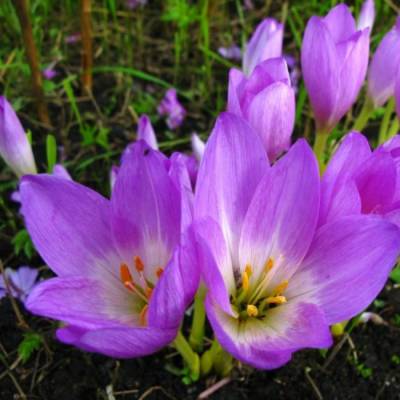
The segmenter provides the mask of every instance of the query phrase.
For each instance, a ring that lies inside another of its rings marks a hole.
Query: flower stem
[[[317,132],[313,148],[316,155],[318,161],[321,175],[323,171],[325,166],[325,161],[324,159],[325,151],[328,135],[325,131],[320,131],[322,132]]]
[[[357,118],[352,129],[358,131],[362,131],[366,125],[371,115],[374,110],[374,105],[371,99],[367,96],[360,113]]]
[[[395,105],[394,98],[392,97],[389,101],[386,107],[384,116],[383,117],[380,127],[378,139],[378,145],[379,145],[385,142],[387,138],[390,121]]]
[[[188,366],[191,371],[191,377],[193,381],[199,380],[200,372],[200,359],[197,353],[194,352],[189,344],[181,332],[180,330],[177,335],[173,344],[184,360]]]
[[[194,303],[194,310],[191,331],[189,339],[189,342],[193,349],[197,351],[201,351],[203,347],[204,330],[205,320],[205,311],[204,302],[206,291],[204,286],[200,286],[195,298]]]
[[[399,130],[399,124],[400,126],[399,120],[400,119],[396,117],[393,121],[388,132],[387,139],[389,139],[396,135]]]

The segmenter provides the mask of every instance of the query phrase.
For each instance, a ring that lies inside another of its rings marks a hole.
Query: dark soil
[[[45,346],[35,353],[27,363],[18,362],[17,348],[22,339],[23,330],[16,328],[14,312],[8,299],[0,301],[0,345],[7,358],[0,357],[0,400],[21,399],[24,392],[27,399],[53,400],[130,399],[195,399],[205,390],[218,382],[218,378],[211,377],[198,383],[187,386],[181,382],[181,378],[172,374],[165,369],[166,363],[174,363],[172,350],[141,359],[119,361],[93,354],[88,354],[59,343],[53,339],[54,325],[27,315],[23,315],[34,330],[47,333]],[[236,368],[232,375],[231,380],[209,397],[216,400],[257,399],[363,399],[400,399],[400,328],[393,323],[400,310],[400,288],[383,291],[380,297],[383,308],[375,309],[390,325],[375,325],[370,322],[355,328],[348,339],[339,339],[337,345],[326,354],[318,351],[304,351],[297,353],[291,363],[276,371],[256,371],[243,366]],[[106,395],[113,392],[114,397]]]

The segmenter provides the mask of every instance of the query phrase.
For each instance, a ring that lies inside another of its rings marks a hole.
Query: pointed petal
[[[371,32],[374,22],[375,18],[375,7],[374,0],[365,0],[362,6],[359,17],[357,23],[357,30],[361,30],[369,27]]]
[[[137,134],[137,139],[139,140],[143,140],[147,143],[149,147],[155,150],[158,150],[158,145],[156,136],[152,125],[150,119],[147,115],[142,115],[139,119],[138,123]]]
[[[244,269],[247,264],[251,265],[254,270],[254,275],[261,274],[268,259],[272,258],[276,264],[269,273],[270,279],[268,286],[275,287],[284,280],[288,280],[294,272],[305,255],[313,238],[318,217],[319,201],[319,175],[315,157],[306,142],[302,140],[296,143],[287,154],[272,167],[270,172],[260,183],[250,205],[244,222],[241,236],[239,253],[240,259],[240,268]]]
[[[396,226],[379,217],[362,215],[346,217],[323,226],[318,232],[308,254],[301,267],[292,278],[286,293],[289,302],[293,299],[315,303],[324,311],[327,321],[331,324],[347,320],[364,310],[374,299],[383,287],[393,266],[400,252],[400,231]]]
[[[205,144],[203,140],[195,133],[192,133],[191,138],[191,144],[193,153],[197,160],[199,161],[202,159],[204,152],[205,148]]]
[[[340,4],[335,7],[331,9],[327,16],[323,18],[324,23],[328,27],[329,31],[333,38],[335,43],[339,43],[348,39],[356,32],[356,26],[355,21],[347,5],[343,4]]]
[[[221,228],[232,254],[237,254],[238,242],[240,235],[242,223],[254,192],[261,178],[269,168],[267,157],[259,137],[245,121],[238,117],[228,113],[223,113],[218,119],[208,142],[199,171],[195,197],[195,218],[210,217],[216,221]]]
[[[234,114],[238,116],[242,116],[240,101],[240,97],[244,86],[247,80],[244,74],[239,70],[235,68],[231,68],[229,72],[228,95],[227,107],[227,111]]]
[[[110,222],[110,203],[99,194],[86,187],[65,179],[47,175],[39,175],[22,177],[20,188],[22,207],[21,211],[25,219],[26,226],[37,249],[44,260],[55,273],[60,276],[118,276],[118,269],[120,260],[113,245]]]

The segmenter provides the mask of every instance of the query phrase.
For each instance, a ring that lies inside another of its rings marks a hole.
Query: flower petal
[[[171,178],[169,177],[164,158],[161,154],[149,148],[142,140],[134,144],[126,155],[119,171],[111,199],[112,211],[112,227],[115,240],[124,262],[131,266],[134,256],[139,256],[144,261],[146,278],[154,282],[156,278],[156,272],[159,267],[165,267],[169,260],[175,247],[179,242],[181,225],[181,202],[179,192]]]
[[[150,119],[147,115],[142,115],[139,119],[138,123],[137,134],[137,139],[140,140],[144,140],[148,145],[150,147],[155,150],[158,150],[158,145],[156,136],[152,125]]]
[[[384,285],[392,268],[395,264],[400,251],[400,231],[396,226],[379,217],[362,215],[346,217],[325,225],[319,229],[308,254],[301,267],[292,278],[286,292],[289,303],[292,299],[315,303],[324,311],[328,323],[332,324],[349,319],[363,310],[372,302]]]
[[[375,18],[375,7],[374,0],[365,0],[363,4],[358,18],[357,25],[357,29],[360,30],[367,28],[371,28],[369,29],[372,30]]]
[[[314,235],[318,215],[319,203],[319,175],[315,156],[305,141],[301,140],[296,143],[287,154],[272,167],[270,172],[260,183],[253,198],[244,222],[240,242],[240,268],[244,269],[248,263],[253,267],[255,276],[262,273],[268,259],[272,258],[277,265],[269,272],[271,279],[268,285],[275,287],[284,280],[288,280],[295,271],[308,249]]]
[[[99,194],[86,187],[64,178],[46,175],[22,177],[20,188],[22,207],[21,211],[24,217],[27,228],[38,251],[50,268],[59,276],[88,276],[95,277],[100,275],[105,276],[113,275],[118,276],[118,269],[120,260],[113,245],[110,222],[110,203]]]
[[[209,217],[215,220],[221,228],[232,254],[237,254],[238,244],[243,220],[254,192],[260,180],[269,167],[267,157],[259,137],[245,121],[238,117],[228,113],[223,113],[218,119],[208,142],[199,171],[195,197],[195,218]]]
[[[205,144],[203,140],[195,133],[192,133],[191,138],[191,145],[193,153],[197,160],[199,161],[202,159],[204,152],[205,148]]]
[[[335,43],[339,43],[348,39],[356,32],[356,26],[355,21],[347,5],[343,4],[340,4],[335,7],[331,9],[329,13],[322,19],[328,28],[330,33],[333,38]]]
[[[242,114],[240,102],[240,98],[243,88],[247,81],[245,75],[239,70],[235,68],[231,68],[229,72],[228,95],[227,107],[227,111],[241,117]]]

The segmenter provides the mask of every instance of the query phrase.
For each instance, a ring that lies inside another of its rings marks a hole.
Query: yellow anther
[[[251,266],[250,264],[246,264],[245,271],[247,274],[249,278],[251,276],[253,271]]]
[[[269,272],[273,267],[274,266],[274,262],[273,258],[270,257],[266,262],[264,266],[264,270],[265,272]]]
[[[265,300],[267,304],[283,304],[287,302],[287,300],[285,296],[273,296],[266,298],[266,300]]]
[[[249,287],[249,276],[247,272],[245,270],[242,275],[242,286],[245,292],[246,291],[247,291]]]
[[[246,309],[248,316],[252,317],[256,317],[258,314],[258,309],[255,305],[251,304],[248,304]]]
[[[276,296],[280,295],[285,291],[288,286],[288,280],[283,280],[280,284],[276,286],[274,290],[272,292],[272,296]]]

